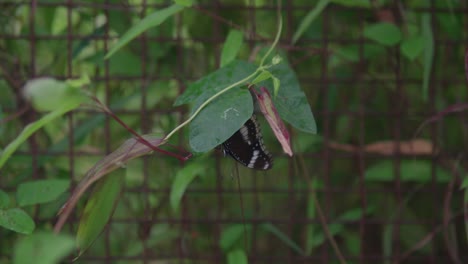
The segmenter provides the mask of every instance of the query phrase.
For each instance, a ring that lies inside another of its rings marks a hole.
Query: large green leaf
[[[196,152],[205,152],[211,150],[225,141],[230,137],[252,116],[253,110],[253,101],[251,96],[249,90],[245,89],[234,88],[225,93],[217,98],[203,109],[190,124],[189,129],[190,127],[190,147]]]
[[[235,87],[216,98],[200,111],[190,124],[190,145],[195,152],[205,152],[212,149],[226,140],[250,118],[253,112],[253,102],[250,93],[246,87]],[[193,102],[192,114],[207,100],[218,92],[227,87],[246,78],[253,73],[256,69],[255,65],[244,61],[233,61],[227,65],[199,80],[190,86],[184,94],[177,99],[176,104],[181,104]]]
[[[178,97],[174,104],[177,106],[182,104],[191,103],[195,101],[203,102],[224,88],[245,78],[254,72],[257,68],[254,64],[244,61],[236,60],[213,72],[191,84],[182,95]]]
[[[31,263],[40,264],[46,264],[61,263],[60,260],[64,259],[73,249],[75,244],[73,238],[69,236],[61,234],[58,235],[44,232],[39,232],[22,238],[17,242],[15,246],[14,259],[13,264],[27,264]]]
[[[51,179],[46,180],[38,180],[36,181],[23,183],[18,186],[17,195],[17,202],[20,206],[24,206],[37,204],[50,202],[56,199],[69,188],[69,180]]]
[[[315,121],[308,101],[306,96],[300,87],[298,80],[294,71],[284,59],[282,62],[274,66],[269,69],[270,73],[279,79],[280,83],[280,88],[277,95],[273,97],[273,101],[282,119],[289,123],[296,128],[302,131],[310,133],[316,133],[317,129]],[[267,87],[271,94],[274,94],[272,80],[260,82],[258,86],[263,86]]]

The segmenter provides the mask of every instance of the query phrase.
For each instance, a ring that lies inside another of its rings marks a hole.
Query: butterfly
[[[261,133],[259,125],[255,115],[251,115],[253,116],[237,131],[228,139],[223,143],[222,143],[224,155],[229,155],[230,156],[243,165],[249,168],[260,170],[267,170],[272,168],[273,163],[271,154],[266,149],[263,142],[263,137]]]

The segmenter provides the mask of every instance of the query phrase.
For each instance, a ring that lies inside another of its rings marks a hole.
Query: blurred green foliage
[[[435,235],[414,254],[423,259],[432,257],[434,252],[447,257],[447,247],[457,245],[459,254],[466,254],[466,227],[450,220],[448,228],[441,225],[446,213],[441,204],[449,188],[453,188],[453,196],[446,209],[455,217],[466,210],[467,194],[459,188],[460,176],[466,176],[466,158],[468,146],[466,113],[448,115],[425,127],[417,137],[437,144],[441,159],[426,155],[397,156],[350,150],[347,146],[358,146],[384,141],[412,140],[423,122],[454,103],[468,102],[464,65],[466,2],[452,0],[408,1],[396,8],[393,1],[330,0],[320,1],[296,0],[293,7],[283,0],[284,29],[277,50],[291,65],[314,113],[319,136],[292,129],[293,159],[286,158],[263,121],[262,125],[266,147],[275,154],[275,167],[266,173],[258,173],[236,165],[216,151],[193,159],[193,172],[183,170],[178,160],[157,154],[130,162],[123,171],[125,186],[107,230],[102,233],[77,262],[87,263],[86,256],[138,257],[149,253],[175,259],[182,249],[183,254],[215,255],[220,251],[226,263],[247,263],[251,254],[283,259],[291,255],[315,257],[328,251],[333,256],[308,187],[310,179],[328,219],[328,230],[337,240],[343,254],[347,256],[364,254],[390,257],[394,252],[407,253],[430,233]],[[26,82],[40,76],[50,76],[60,80],[89,75],[91,80],[88,90],[107,105],[130,127],[143,134],[151,132],[164,136],[187,118],[188,108],[173,105],[177,97],[191,85],[218,69],[225,58],[247,60],[255,51],[270,46],[277,29],[276,4],[268,0],[242,1],[224,0],[213,6],[210,1],[198,1],[133,39],[106,60],[105,56],[125,33],[145,17],[167,7],[168,0],[113,1],[82,1],[69,5],[56,1],[36,1],[35,6],[27,1],[0,3],[0,150],[13,141],[27,124],[43,115],[30,109],[6,122],[6,118],[22,111],[26,104],[21,91]],[[49,263],[56,263],[71,252],[73,243],[69,235],[56,237],[49,233],[55,216],[69,194],[63,191],[63,182],[76,182],[100,159],[131,136],[126,129],[96,110],[83,108],[49,122],[13,154],[0,173],[0,263],[23,263],[41,253]],[[34,200],[35,193],[23,192],[30,182],[53,189],[48,195]],[[233,29],[243,33],[244,41],[236,40],[231,52],[223,51],[223,44]],[[171,144],[188,148],[189,131],[185,129],[170,140]],[[453,243],[446,246],[442,233],[448,230]],[[85,198],[76,209],[76,216],[84,211]],[[76,233],[76,218],[66,232]],[[201,263],[187,258],[183,263]],[[30,154],[33,145],[39,152]],[[258,63],[258,54],[252,61]]]

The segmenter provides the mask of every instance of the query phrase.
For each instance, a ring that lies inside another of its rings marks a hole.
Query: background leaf
[[[432,164],[428,161],[422,160],[404,160],[400,162],[399,171],[400,169],[400,181],[411,181],[424,183],[425,182],[430,182],[432,179],[432,172],[433,168]],[[392,161],[383,161],[375,164],[371,166],[366,170],[365,175],[365,180],[369,181],[390,182],[395,180],[395,171],[394,173],[395,166]],[[447,182],[452,178],[446,171],[439,167],[436,167],[436,182]]]
[[[237,242],[241,241],[242,237],[245,235],[246,229],[248,233],[251,230],[252,226],[250,225],[245,226],[242,224],[234,224],[229,226],[222,231],[219,243],[220,246],[223,251],[227,252],[233,248],[236,244]]]
[[[429,87],[431,76],[433,63],[434,53],[434,42],[431,24],[431,18],[429,14],[424,14],[422,17],[422,28],[425,47],[424,45],[423,62],[423,74],[422,95],[422,99],[427,100],[428,99]]]
[[[200,158],[196,161],[193,161],[189,164],[177,172],[176,176],[171,188],[170,199],[170,203],[173,210],[176,211],[178,210],[180,202],[189,184],[193,181],[196,176],[205,171],[206,171],[206,167],[200,162]]]
[[[25,212],[19,208],[11,208],[13,209],[1,210],[0,208],[0,226],[22,234],[31,234],[35,227],[35,224],[31,217]]]
[[[17,201],[20,206],[25,206],[37,204],[50,202],[56,199],[68,189],[69,185],[69,180],[51,179],[41,180],[23,183],[18,186],[17,195]]]
[[[277,237],[284,243],[287,245],[297,253],[301,255],[305,255],[304,251],[300,248],[300,246],[284,233],[275,226],[269,223],[261,224],[261,228],[273,234]]]
[[[8,206],[10,205],[10,199],[8,194],[2,190],[0,188],[0,209],[4,209],[9,207]]]
[[[157,26],[164,22],[168,18],[184,9],[184,6],[175,4],[165,8],[157,11],[147,16],[128,30],[110,50],[106,55],[105,58],[106,59],[110,58],[113,54],[139,35],[150,28]]]
[[[376,42],[386,46],[392,46],[398,44],[401,40],[402,36],[399,28],[393,24],[389,23],[378,23],[367,26],[364,30],[364,36]]]
[[[310,25],[315,19],[317,17],[321,14],[323,10],[327,7],[330,2],[330,0],[319,0],[316,5],[314,9],[310,10],[307,15],[303,18],[299,26],[293,36],[292,44],[293,42],[293,44],[297,42],[299,38],[300,38]]]
[[[230,30],[222,49],[220,66],[222,67],[233,61],[235,59],[239,52],[243,42],[243,33],[237,30]]]
[[[64,259],[73,249],[75,244],[73,239],[71,236],[60,234],[58,235],[46,232],[38,232],[28,236],[23,237],[16,243],[13,264],[28,264],[33,261],[36,264],[46,264],[61,263],[60,261]]]
[[[424,49],[425,44],[424,43],[424,38],[421,36],[414,36],[407,39],[406,39],[402,42],[401,49],[402,54],[407,58],[411,60],[413,60],[421,55]]]
[[[230,251],[227,255],[227,263],[230,264],[247,264],[248,262],[247,256],[245,251],[241,249],[235,249],[237,250]]]

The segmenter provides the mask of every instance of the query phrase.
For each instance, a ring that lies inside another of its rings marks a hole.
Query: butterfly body
[[[229,155],[240,163],[249,168],[260,170],[269,170],[272,166],[272,158],[270,153],[266,149],[263,142],[263,138],[255,115],[253,115],[246,123],[227,140],[223,144],[223,151],[225,155]]]

